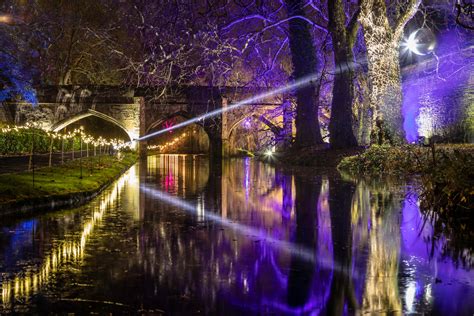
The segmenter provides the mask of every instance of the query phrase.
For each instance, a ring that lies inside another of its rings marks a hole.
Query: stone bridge
[[[213,88],[197,86],[180,87],[163,97],[155,98],[148,88],[135,89],[131,88],[104,86],[51,86],[37,88],[38,106],[34,107],[30,104],[18,102],[4,102],[0,109],[0,121],[10,124],[24,124],[29,121],[39,123],[45,130],[58,131],[77,121],[89,116],[94,116],[114,124],[126,132],[131,141],[160,129],[165,121],[178,116],[190,119],[218,109],[224,109],[230,105],[268,91],[261,88],[227,87],[221,88]],[[225,156],[233,150],[230,140],[231,133],[238,124],[247,118],[253,116],[268,126],[274,134],[277,146],[283,146],[289,142],[288,135],[291,139],[292,119],[289,102],[281,95],[273,95],[232,110],[224,112],[209,119],[196,121],[207,134],[210,141],[210,153],[214,156]],[[141,154],[146,154],[147,141],[139,141],[138,146]]]

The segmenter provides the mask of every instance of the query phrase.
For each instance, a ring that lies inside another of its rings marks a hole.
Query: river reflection
[[[369,184],[363,181],[345,181],[333,173],[288,173],[249,159],[225,161],[221,164],[211,164],[201,156],[166,155],[149,157],[132,168],[94,201],[78,209],[52,213],[23,220],[1,220],[0,233],[1,312],[107,312],[187,314],[314,314],[393,313],[473,314],[474,306],[474,273],[442,255],[431,239],[431,228],[420,215],[416,196],[410,186],[385,183]]]

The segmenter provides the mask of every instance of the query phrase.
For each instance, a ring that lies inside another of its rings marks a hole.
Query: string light
[[[112,139],[105,139],[101,137],[95,138],[91,135],[85,134],[82,126],[80,128],[64,133],[53,132],[42,128],[38,125],[33,123],[27,123],[26,125],[20,126],[7,126],[1,128],[1,133],[5,134],[13,132],[18,132],[22,130],[27,130],[32,128],[36,128],[41,130],[49,137],[56,139],[64,139],[62,140],[72,139],[78,136],[80,136],[85,143],[91,144],[95,146],[113,146],[114,150],[131,149],[132,144],[116,138]]]
[[[183,140],[188,134],[187,132],[183,133],[179,136],[175,137],[173,140],[166,143],[162,145],[151,145],[147,146],[148,151],[149,150],[153,150],[157,149],[158,151],[162,151],[166,149],[168,147],[170,147]]]

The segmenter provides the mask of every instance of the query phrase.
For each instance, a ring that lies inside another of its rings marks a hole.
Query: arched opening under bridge
[[[55,132],[68,132],[83,127],[84,133],[95,138],[101,137],[105,139],[115,139],[122,140],[126,142],[134,140],[132,136],[120,122],[111,117],[99,112],[89,110],[54,124],[50,129]]]
[[[210,149],[210,139],[204,127],[197,123],[195,123],[190,125],[170,131],[152,138],[147,141],[147,150],[148,154],[208,154]],[[177,113],[158,121],[151,125],[147,132],[147,134],[174,126],[189,119],[189,117],[184,113]]]
[[[244,151],[255,153],[263,152],[267,150],[274,149],[277,142],[277,138],[282,129],[279,126],[265,117],[260,115],[252,114],[236,122],[231,128],[229,133],[230,153],[232,155],[238,154]]]

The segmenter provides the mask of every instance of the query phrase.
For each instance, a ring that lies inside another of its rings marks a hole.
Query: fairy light
[[[2,134],[15,133],[25,130],[28,130],[34,128],[42,130],[48,137],[52,137],[55,139],[60,139],[67,140],[73,139],[78,136],[82,138],[85,143],[88,144],[107,146],[113,146],[114,150],[132,149],[132,142],[126,142],[120,139],[105,139],[101,137],[95,138],[91,135],[85,134],[83,128],[74,129],[75,130],[64,133],[53,132],[42,128],[38,125],[33,123],[27,123],[26,125],[18,126],[5,126],[0,129]]]
[[[175,137],[172,141],[166,142],[165,144],[161,145],[151,145],[147,146],[147,149],[150,150],[155,150],[162,151],[168,148],[169,147],[171,147],[180,142],[187,136],[188,136],[188,133],[184,132],[179,136]]]

